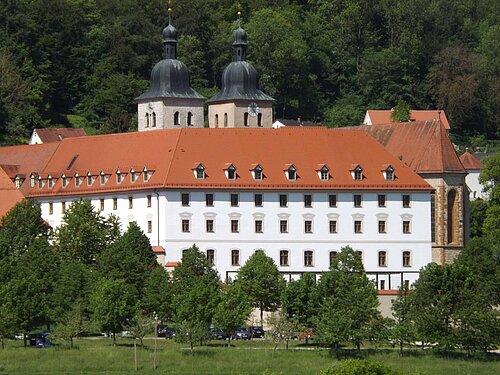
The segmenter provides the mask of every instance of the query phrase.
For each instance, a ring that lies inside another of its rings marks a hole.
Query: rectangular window
[[[106,183],[106,176],[103,174],[101,174],[100,177],[100,184],[103,185]]]
[[[362,180],[363,178],[363,176],[362,171],[358,170],[355,170],[354,173],[354,179],[357,180]]]
[[[190,202],[190,200],[189,193],[182,193],[181,196],[181,202],[182,206],[189,206]]]
[[[232,250],[231,253],[231,262],[232,266],[239,266],[240,264],[240,254],[239,250]]]
[[[337,195],[335,194],[330,194],[329,197],[329,207],[336,207],[337,205]]]
[[[255,207],[262,207],[263,203],[263,198],[262,194],[254,194],[254,203]]]
[[[308,267],[312,267],[313,265],[313,252],[311,251],[305,251],[304,254],[304,266]]]
[[[237,207],[239,204],[239,198],[238,194],[230,194],[230,198],[231,206],[233,207]]]
[[[214,206],[214,195],[211,193],[207,193],[209,194],[205,194],[205,199],[206,205],[207,207],[211,207]]]
[[[288,203],[287,195],[285,194],[281,194],[279,195],[280,207],[287,207]]]
[[[362,196],[360,194],[356,194],[353,196],[354,206],[354,207],[358,207],[356,208],[362,207]]]
[[[208,251],[207,249],[206,255],[207,259],[207,263],[211,266],[213,266],[215,263],[215,250],[211,249],[209,249]]]
[[[312,207],[312,195],[308,194],[307,194],[305,195],[304,196],[304,206],[308,208]]]
[[[403,226],[403,233],[407,234],[411,233],[410,222],[410,221],[405,220],[402,222]]]
[[[386,207],[386,195],[384,194],[379,194],[378,197],[378,206],[381,207]]]
[[[335,220],[330,220],[329,223],[329,232],[332,233],[337,233],[337,221]]]
[[[66,204],[65,202],[61,202],[61,209],[62,213],[64,213],[66,209]]]
[[[329,171],[327,170],[323,170],[321,171],[320,172],[320,176],[321,180],[329,180]]]
[[[381,233],[386,233],[386,221],[384,220],[379,220],[378,223],[378,232]]]
[[[214,231],[214,220],[212,219],[207,219],[206,222],[206,232],[211,233],[215,232]]]
[[[231,232],[234,233],[238,233],[239,231],[239,220],[231,220]]]
[[[386,251],[379,251],[378,254],[378,266],[381,267],[386,267],[387,265],[387,255]]]
[[[104,199],[100,199],[100,210],[103,211],[105,207],[105,201]]]
[[[330,266],[334,265],[336,262],[336,260],[338,253],[337,251],[330,251],[329,256]]]
[[[304,223],[304,229],[305,233],[312,233],[312,221],[310,220],[305,220]]]
[[[286,220],[280,220],[280,233],[287,233],[288,231],[288,221]]]
[[[357,233],[362,233],[362,222],[361,220],[357,220],[355,221],[354,222],[354,232]]]
[[[53,213],[53,204],[51,201],[49,204],[49,215],[52,215]]]
[[[402,195],[402,203],[404,208],[409,208],[410,206],[411,201],[410,200],[410,195]]]
[[[431,213],[431,241],[434,242],[435,242],[435,219],[436,215],[435,208],[435,195],[433,194],[431,194],[431,203],[430,207]]]
[[[190,232],[190,220],[188,219],[183,219],[182,222],[182,232]]]
[[[385,280],[380,280],[380,290],[385,290]]]
[[[117,198],[113,198],[113,210],[117,210]]]
[[[280,266],[288,266],[289,264],[289,252],[286,250],[281,250],[280,253]]]
[[[147,224],[147,231],[148,233],[152,233],[152,221],[148,221]]]
[[[132,209],[133,207],[133,197],[128,197],[129,209]]]
[[[411,255],[410,251],[403,251],[403,260],[402,258],[403,263],[403,267],[410,267],[411,265]]]
[[[263,221],[261,220],[255,220],[255,233],[263,233]]]

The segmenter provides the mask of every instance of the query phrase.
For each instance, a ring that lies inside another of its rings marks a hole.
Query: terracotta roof
[[[165,249],[161,246],[152,246],[152,249],[154,253],[161,254],[165,254]]]
[[[460,156],[460,160],[462,163],[463,167],[467,170],[478,170],[482,168],[483,164],[472,154],[467,150]]]
[[[0,166],[0,218],[2,218],[17,202],[21,201],[24,197],[22,193],[16,188],[14,184],[4,170]]]
[[[34,130],[42,141],[43,143],[58,142],[65,138],[86,136],[86,131],[82,128],[38,128]]]
[[[48,144],[11,146],[7,147],[0,147],[0,165],[4,166],[4,170],[12,181],[16,176],[23,176],[23,178],[29,179],[31,172],[41,173],[59,145],[59,143],[50,143]],[[21,186],[20,190],[26,197],[30,189],[30,184],[26,183]]]
[[[165,266],[166,267],[176,267],[180,265],[180,262],[172,261],[170,261],[166,263]]]
[[[53,187],[33,188],[29,196],[72,195],[83,195],[114,191],[127,191],[160,188],[249,189],[285,190],[304,189],[338,189],[357,190],[362,189],[381,190],[431,190],[430,186],[368,135],[361,132],[341,129],[283,127],[278,129],[182,129],[94,136],[64,139],[41,175],[57,172],[58,179]],[[60,175],[73,176],[76,171],[83,175],[89,170],[128,168],[139,165],[147,168],[154,163],[157,167],[149,180],[145,182],[142,174],[134,183],[128,175],[121,184],[117,182],[116,173],[112,174],[107,182],[101,185],[99,177],[90,187],[84,178],[78,188],[72,179],[66,187],[62,186]],[[353,163],[362,165],[364,176],[362,181],[354,181],[349,169]],[[320,180],[316,169],[318,164],[328,164],[332,178],[328,180]],[[395,169],[396,180],[386,181],[380,169],[390,163]],[[262,167],[265,179],[255,181],[249,169],[257,163]],[[192,166],[199,162],[205,166],[206,179],[196,179]],[[291,164],[297,168],[297,180],[289,181],[284,172],[284,166]],[[237,179],[228,180],[224,171],[231,164],[236,167]]]
[[[440,121],[419,121],[415,122],[396,123],[373,126],[368,125],[351,128],[362,130],[370,134],[392,154],[401,160],[414,171],[418,173],[466,173],[457,155],[447,132],[444,128]]]
[[[449,130],[450,126],[444,110],[410,110],[410,122],[418,121],[433,120],[438,120],[440,119],[445,129]],[[368,110],[367,112],[370,118],[372,125],[388,124],[393,122],[391,118],[392,110]]]

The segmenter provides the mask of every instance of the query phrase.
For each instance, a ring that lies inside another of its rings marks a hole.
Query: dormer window
[[[318,173],[321,180],[328,180],[330,179],[330,175],[328,166],[327,165],[323,165],[319,170]]]
[[[107,182],[107,178],[104,172],[102,171],[101,170],[100,177],[100,184],[103,185]]]
[[[94,179],[90,173],[91,172],[87,173],[87,184],[88,186],[92,186],[92,185],[94,181]]]
[[[81,179],[78,174],[75,174],[75,186],[78,187],[80,186],[82,180]]]
[[[296,180],[297,178],[297,170],[295,166],[294,165],[290,165],[286,172],[288,180]]]
[[[137,173],[132,169],[131,168],[130,175],[130,179],[132,183],[135,183],[137,179]]]
[[[236,174],[236,168],[232,163],[227,169],[227,176],[228,180],[236,180],[237,175]]]
[[[205,171],[205,167],[200,163],[195,169],[195,175],[196,179],[202,180],[206,178]]]
[[[262,180],[263,178],[263,168],[259,165],[257,165],[253,170],[254,179],[257,180]]]
[[[361,166],[357,165],[353,170],[352,173],[354,180],[363,180],[363,168],[362,170]]]
[[[70,178],[66,177],[64,174],[61,176],[62,180],[62,184],[63,188],[67,187],[69,183]]]
[[[116,175],[117,179],[117,183],[120,184],[123,182],[124,178],[125,177],[123,173],[122,173],[118,170],[117,169]]]
[[[56,180],[54,179],[49,175],[48,178],[48,186],[51,190],[55,185]]]
[[[17,177],[16,175],[15,180],[15,185],[18,190],[21,186],[21,181],[18,175]]]
[[[44,180],[40,177],[38,177],[38,187],[39,189],[43,188],[44,184]]]
[[[395,176],[394,175],[394,168],[390,165],[385,169],[384,174],[385,179],[389,181],[393,181]]]
[[[33,187],[31,188],[35,187],[36,174],[35,176],[34,174],[30,176],[30,187]]]

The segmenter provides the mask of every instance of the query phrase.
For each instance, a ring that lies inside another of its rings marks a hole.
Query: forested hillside
[[[208,98],[215,93],[224,67],[231,59],[232,30],[236,27],[236,13],[240,5],[242,13],[242,24],[249,36],[248,58],[259,71],[261,88],[276,99],[275,110],[277,118],[301,118],[336,126],[352,125],[361,123],[365,109],[387,109],[403,102],[415,109],[444,108],[455,133],[461,135],[484,134],[489,138],[497,138],[499,134],[500,82],[500,1],[493,0],[242,0],[238,2],[233,0],[178,0],[173,2],[175,27],[179,30],[178,57],[189,66],[193,87]],[[34,127],[53,126],[82,126],[101,132],[120,132],[136,128],[136,105],[134,98],[147,88],[151,67],[162,57],[161,32],[168,19],[166,0],[0,0],[0,143],[19,143]]]

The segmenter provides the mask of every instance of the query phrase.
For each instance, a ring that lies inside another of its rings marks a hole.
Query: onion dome
[[[249,63],[245,61],[247,45],[247,33],[239,26],[233,33],[233,47],[234,51],[233,60],[223,71],[221,83],[221,91],[207,101],[210,103],[235,100],[239,99],[248,100],[262,100],[273,101],[274,99],[261,91],[258,87],[258,74],[255,68]]]
[[[150,88],[144,93],[136,99],[141,100],[159,98],[187,98],[204,99],[204,97],[191,88],[188,69],[186,65],[177,59],[176,51],[177,37],[177,29],[170,22],[163,30],[163,44],[164,46],[163,59],[154,66],[151,73],[150,82]]]

